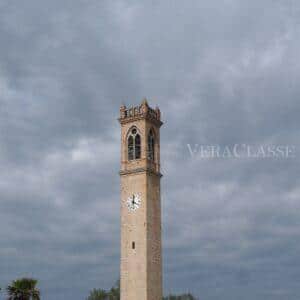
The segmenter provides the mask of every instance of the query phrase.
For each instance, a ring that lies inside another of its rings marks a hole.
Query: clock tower
[[[161,240],[161,214],[160,181],[161,176],[160,169],[160,136],[161,116],[159,108],[151,109],[145,99],[139,106],[128,108],[125,106],[120,106],[120,116],[119,121],[121,125],[121,167],[120,171],[121,183],[121,264],[120,268],[121,274],[121,300],[162,300],[162,271]]]

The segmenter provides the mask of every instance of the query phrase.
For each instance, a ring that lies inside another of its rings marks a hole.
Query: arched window
[[[139,134],[138,133],[136,128],[132,128],[134,129],[131,129],[128,139],[128,160],[130,160],[139,159],[141,156],[141,138]]]
[[[154,134],[152,130],[150,130],[148,137],[148,159],[153,160],[154,162],[155,154],[155,141]]]

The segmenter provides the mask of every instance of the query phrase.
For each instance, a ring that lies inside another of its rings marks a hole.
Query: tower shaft
[[[160,112],[158,108],[154,110],[149,107],[146,101],[142,101],[144,102],[139,106],[128,109],[123,106],[120,108],[121,140],[121,168],[120,172],[121,182],[121,264],[120,268],[121,274],[121,300],[162,300],[162,293],[161,216],[160,181],[161,177],[160,170],[160,138],[159,131],[162,124],[160,120]]]

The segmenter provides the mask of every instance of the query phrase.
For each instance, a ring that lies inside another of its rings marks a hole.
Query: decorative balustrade
[[[161,117],[159,108],[152,109],[148,104],[146,100],[143,100],[142,104],[134,107],[128,108],[124,105],[120,107],[120,121],[127,119],[131,119],[137,117],[144,117],[149,118],[153,120],[160,121],[160,117]]]

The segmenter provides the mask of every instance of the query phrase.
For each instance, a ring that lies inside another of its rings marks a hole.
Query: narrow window
[[[138,133],[135,137],[135,158],[138,159],[141,157],[141,139],[139,134]]]
[[[135,242],[132,242],[132,249],[135,249]]]
[[[128,141],[128,160],[133,160],[134,158],[134,140],[133,136],[129,136]]]
[[[155,142],[154,135],[152,130],[150,130],[148,137],[148,159],[153,160],[154,160],[155,156],[154,158],[155,152]]]

